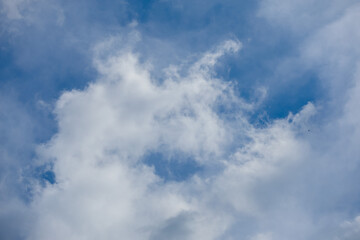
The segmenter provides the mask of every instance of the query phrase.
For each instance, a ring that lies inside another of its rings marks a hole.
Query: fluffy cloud
[[[46,163],[52,162],[57,183],[38,190],[30,207],[37,216],[28,234],[29,239],[65,238],[70,239],[113,239],[120,237],[132,239],[232,239],[236,236],[245,239],[308,239],[314,236],[322,238],[332,236],[320,229],[332,226],[340,228],[341,219],[329,220],[334,212],[318,213],[324,197],[321,191],[330,198],[323,203],[326,211],[344,198],[352,188],[332,194],[328,183],[330,176],[320,169],[328,163],[339,166],[338,158],[342,153],[343,138],[327,141],[324,147],[329,153],[324,153],[317,142],[329,133],[326,127],[317,131],[312,129],[320,126],[312,119],[317,117],[318,109],[311,103],[306,104],[299,113],[289,114],[288,118],[275,120],[262,127],[256,127],[247,121],[247,112],[253,106],[233,94],[231,85],[216,77],[214,67],[219,58],[228,52],[236,52],[242,47],[238,41],[227,41],[200,57],[198,61],[180,66],[171,66],[160,80],[153,77],[151,64],[140,60],[139,55],[134,53],[131,47],[117,47],[122,45],[117,38],[112,38],[95,47],[94,64],[99,73],[98,79],[83,90],[74,90],[63,93],[57,103],[55,110],[59,127],[58,133],[46,144],[39,148],[39,159]],[[165,181],[155,174],[155,169],[145,164],[143,160],[148,152],[162,152],[168,154],[186,154],[203,166],[204,170],[181,182]],[[340,173],[328,168],[335,180],[340,180],[347,171],[345,167]],[[221,113],[225,108],[231,108],[232,116]],[[353,180],[353,175],[349,175],[339,186]],[[337,125],[338,118],[328,124],[332,126]],[[348,100],[346,105],[350,110],[352,100]],[[348,127],[350,123],[344,121],[343,126]],[[314,227],[313,222],[318,222],[319,227]],[[355,151],[349,147],[350,155]],[[341,121],[348,119],[345,114]],[[342,130],[336,133],[343,134]]]
[[[32,199],[28,204],[6,201],[0,212],[1,225],[6,227],[5,218],[22,225],[20,233],[12,235],[16,230],[0,235],[5,238],[48,239],[241,239],[249,240],[324,239],[357,239],[359,235],[356,203],[360,200],[357,187],[359,166],[358,151],[360,118],[358,108],[359,96],[359,52],[356,44],[359,37],[353,23],[359,18],[358,4],[331,1],[318,17],[308,13],[315,1],[297,1],[263,0],[260,5],[259,15],[286,29],[302,36],[295,67],[315,70],[327,93],[316,104],[309,102],[297,113],[291,113],[285,118],[272,120],[261,126],[251,124],[249,114],[258,105],[245,101],[235,94],[232,83],[223,81],[216,73],[216,64],[225,54],[238,52],[243,45],[237,40],[226,41],[194,61],[190,60],[155,73],[151,62],[145,62],[129,43],[139,41],[139,34],[134,33],[126,40],[113,37],[95,46],[93,62],[99,77],[83,89],[64,92],[58,100],[55,109],[58,131],[48,142],[38,147],[36,161],[55,172],[55,184],[32,182]],[[183,181],[169,181],[156,174],[156,169],[145,162],[148,154],[153,152],[171,156],[167,161],[181,161],[181,155],[191,157],[202,169]],[[327,3],[320,1],[314,11],[323,8]],[[294,11],[298,11],[299,19],[291,17]],[[309,26],[315,20],[317,24]]]
[[[56,110],[59,126],[59,130],[52,140],[39,150],[42,158],[53,161],[57,184],[47,186],[34,200],[33,207],[39,215],[30,239],[47,239],[55,236],[59,239],[95,239],[99,238],[114,239],[120,236],[130,239],[160,239],[174,234],[173,238],[192,239],[198,238],[213,239],[226,224],[223,220],[209,212],[198,213],[197,206],[186,193],[187,188],[181,184],[163,184],[154,173],[154,169],[142,164],[141,159],[149,151],[165,151],[185,153],[204,164],[211,159],[216,159],[223,155],[222,146],[228,143],[229,130],[224,122],[215,111],[217,107],[228,102],[231,98],[228,85],[213,77],[211,70],[216,60],[226,52],[237,52],[242,44],[234,41],[228,41],[212,52],[206,54],[188,70],[185,77],[173,72],[171,77],[161,82],[152,80],[148,65],[140,63],[136,55],[127,51],[112,55],[105,59],[94,59],[100,74],[99,80],[92,84],[82,91],[65,92],[58,101]],[[204,228],[213,225],[212,232]],[[103,44],[101,48],[109,46]]]
[[[329,229],[334,225],[333,230],[326,233],[319,230],[318,235],[322,238],[335,238],[334,228],[338,230],[342,222],[358,214],[357,204],[359,200],[357,196],[359,191],[353,183],[359,180],[356,173],[359,169],[359,151],[357,146],[359,141],[359,127],[360,123],[358,107],[360,93],[359,88],[359,61],[360,57],[358,44],[359,38],[359,32],[352,23],[359,21],[359,4],[355,1],[342,2],[338,1],[292,1],[294,2],[264,0],[258,14],[270,21],[276,26],[282,26],[288,31],[301,37],[296,60],[284,59],[287,65],[290,61],[293,69],[313,70],[317,75],[323,90],[318,97],[321,108],[317,118],[318,124],[311,127],[311,136],[308,141],[313,146],[312,157],[315,161],[311,161],[311,167],[317,171],[319,175],[315,178],[308,175],[308,181],[315,185],[328,179],[328,184],[324,184],[317,190],[323,193],[323,197],[315,196],[311,187],[307,188],[311,201],[305,205],[312,206],[312,213],[315,220],[320,216],[318,212],[321,208],[327,213],[322,218],[314,221],[324,224],[323,228]],[[359,233],[354,231],[349,239],[359,238]],[[319,14],[309,14],[309,9],[319,12]],[[346,239],[345,235],[339,239]],[[327,169],[321,172],[321,168]],[[322,205],[316,202],[321,201]],[[320,11],[317,9],[322,6]]]
[[[60,130],[48,143],[39,149],[40,160],[54,163],[56,183],[39,190],[32,203],[32,210],[37,214],[35,224],[29,234],[29,239],[96,239],[101,238],[114,239],[120,236],[131,239],[215,239],[221,236],[231,239],[233,231],[239,226],[238,219],[247,218],[252,222],[265,217],[269,209],[261,199],[265,185],[283,175],[284,171],[305,157],[309,147],[296,135],[315,111],[314,107],[310,102],[299,114],[278,120],[264,128],[255,128],[246,120],[245,113],[251,106],[232,94],[231,85],[215,77],[213,68],[218,58],[227,52],[237,52],[242,45],[236,41],[227,41],[212,51],[205,54],[197,61],[184,69],[173,67],[167,71],[167,77],[161,81],[152,78],[150,64],[139,62],[139,57],[127,49],[116,52],[107,57],[99,57],[99,52],[115,46],[113,39],[96,48],[95,64],[100,74],[99,79],[83,90],[74,90],[63,94],[57,103],[56,112]],[[189,179],[181,182],[164,182],[154,172],[154,168],[145,165],[142,159],[148,151],[164,152],[176,154],[187,154],[204,166],[205,172],[196,174]],[[231,119],[222,117],[220,107],[227,107],[243,103]],[[269,236],[258,235],[255,239]],[[211,170],[214,165],[218,170]]]

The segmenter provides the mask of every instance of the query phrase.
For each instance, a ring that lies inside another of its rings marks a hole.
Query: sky
[[[64,239],[199,240],[360,240],[360,45],[360,31],[356,23],[360,21],[360,2],[356,0],[220,0],[132,0],[0,0],[0,239],[33,240]]]

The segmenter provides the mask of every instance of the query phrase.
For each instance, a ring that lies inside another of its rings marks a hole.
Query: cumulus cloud
[[[234,239],[234,235],[246,239],[307,239],[313,236],[328,236],[310,223],[319,220],[322,227],[329,227],[333,222],[320,220],[333,213],[319,214],[315,212],[323,198],[317,193],[322,185],[305,186],[313,181],[318,181],[317,174],[324,175],[323,182],[328,178],[325,172],[316,172],[329,161],[329,156],[311,146],[327,129],[321,131],[312,136],[309,130],[315,124],[312,120],[317,114],[317,109],[311,102],[304,106],[299,113],[289,114],[287,118],[275,120],[262,127],[256,127],[248,122],[246,112],[252,106],[233,94],[232,85],[216,77],[214,66],[225,53],[238,51],[242,45],[237,41],[227,41],[205,54],[192,64],[173,66],[167,70],[163,80],[153,78],[151,64],[140,60],[140,56],[116,37],[95,46],[94,64],[99,73],[98,79],[83,90],[74,90],[63,93],[56,105],[55,110],[59,127],[58,133],[47,143],[39,148],[39,159],[45,163],[52,162],[57,183],[38,190],[30,207],[37,217],[28,234],[29,239],[47,239],[55,236],[59,239],[95,239],[99,238],[114,239],[120,236],[131,239]],[[204,167],[205,171],[196,173],[188,179],[180,182],[165,182],[155,173],[155,169],[145,164],[142,159],[149,152],[163,152],[175,154],[187,154]],[[219,109],[239,104],[231,118],[224,117]],[[327,203],[329,207],[343,198],[343,193],[335,193]],[[337,159],[330,157],[330,162],[337,165]],[[342,152],[335,147],[334,154],[338,155]],[[328,194],[328,185],[322,190]],[[337,146],[338,140],[329,145]],[[340,219],[335,222],[339,228]],[[138,38],[136,33],[131,38]]]
[[[257,192],[268,182],[281,176],[283,171],[302,159],[308,149],[307,144],[296,138],[297,125],[303,125],[314,107],[310,103],[299,113],[290,119],[280,119],[262,129],[255,128],[246,120],[244,108],[239,108],[232,120],[222,118],[219,107],[245,102],[232,94],[231,85],[215,77],[214,65],[224,53],[238,51],[242,44],[236,41],[226,41],[211,52],[206,53],[186,70],[172,75],[163,81],[153,80],[150,65],[139,61],[139,57],[128,49],[112,53],[106,58],[96,58],[94,62],[100,74],[99,79],[84,89],[65,92],[57,102],[56,113],[60,131],[49,141],[39,149],[39,160],[55,164],[53,170],[56,176],[56,183],[39,190],[31,204],[36,218],[29,234],[29,239],[80,239],[115,239],[120,236],[130,239],[214,239],[227,236],[238,227],[238,217],[253,220],[266,218],[263,213],[269,211],[260,198],[264,194]],[[196,174],[189,179],[181,182],[164,182],[154,173],[154,169],[143,163],[143,156],[149,151],[181,153],[188,154],[205,167],[216,165],[219,170]],[[268,236],[258,235],[256,239]],[[235,149],[229,152],[224,149]]]
[[[227,54],[236,54],[243,46],[238,40],[229,40],[192,60],[170,66],[161,73],[154,73],[154,67],[135,50],[134,42],[141,42],[140,34],[134,32],[127,38],[111,37],[94,47],[93,63],[98,75],[97,79],[82,89],[62,92],[54,110],[59,131],[47,142],[37,147],[36,162],[54,174],[51,181],[38,183],[34,180],[30,182],[32,197],[28,204],[6,201],[5,207],[0,208],[1,225],[6,227],[5,218],[19,223],[21,230],[6,231],[2,236],[7,238],[44,239],[242,239],[246,240],[355,239],[359,236],[356,204],[359,200],[359,191],[354,184],[359,181],[358,172],[359,113],[357,106],[360,94],[359,85],[357,34],[352,23],[358,19],[358,6],[334,1],[318,16],[309,15],[308,11],[315,1],[297,1],[263,0],[260,5],[259,15],[292,31],[298,28],[304,38],[299,47],[297,67],[314,68],[325,86],[330,89],[325,103],[307,103],[298,112],[290,113],[284,118],[274,119],[260,126],[253,124],[248,114],[258,105],[247,101],[236,95],[231,82],[224,81],[216,74],[216,65]],[[181,161],[180,155],[190,156],[202,169],[182,181],[165,181],[164,176],[157,175],[155,167],[147,165],[146,156],[154,152],[172,156],[167,161]],[[291,13],[299,10],[299,21],[294,21]],[[317,20],[319,24],[310,28],[308,23]],[[319,2],[317,7],[322,8],[326,2]],[[333,109],[342,114],[330,114]]]
[[[214,52],[208,53],[192,66],[185,77],[167,79],[163,83],[153,80],[148,65],[139,62],[137,55],[127,51],[114,54],[105,59],[96,59],[95,64],[100,74],[99,80],[89,86],[84,90],[67,92],[62,95],[57,104],[56,111],[60,130],[51,140],[39,150],[43,159],[53,161],[57,184],[48,186],[34,199],[33,206],[39,216],[30,239],[46,239],[55,234],[58,239],[99,238],[115,239],[121,236],[131,239],[163,238],[162,236],[174,235],[174,238],[191,239],[199,238],[210,239],[222,232],[217,229],[225,223],[219,224],[220,219],[210,213],[197,213],[197,208],[185,193],[186,189],[182,184],[162,184],[158,176],[154,175],[154,169],[141,163],[141,157],[149,151],[167,151],[187,153],[202,163],[223,155],[222,146],[228,142],[230,134],[225,123],[214,110],[224,102],[230,101],[226,95],[228,86],[210,72],[215,60],[226,52],[239,50],[240,43],[228,40]],[[204,229],[208,225],[213,225],[213,231]]]
[[[325,93],[319,93],[318,99],[321,103],[317,119],[321,124],[317,124],[310,127],[312,137],[308,140],[313,147],[313,157],[318,160],[312,162],[312,168],[324,167],[328,173],[317,170],[320,174],[318,178],[312,179],[317,182],[321,179],[329,179],[330,186],[323,185],[321,190],[324,194],[323,203],[327,212],[327,217],[323,217],[322,223],[329,229],[331,225],[335,225],[334,229],[338,229],[342,222],[351,217],[358,214],[358,210],[354,205],[357,200],[358,189],[352,183],[359,181],[357,176],[359,157],[359,151],[357,146],[359,141],[359,130],[358,105],[360,93],[358,88],[359,82],[359,48],[357,43],[359,39],[358,32],[353,23],[359,20],[359,4],[355,1],[342,2],[338,1],[292,1],[294,2],[263,0],[258,15],[264,17],[276,26],[282,26],[289,32],[302,36],[298,48],[298,54],[295,61],[290,61],[293,69],[301,69],[306,72],[309,68],[317,74],[320,83]],[[326,234],[322,233],[321,237],[335,238],[332,230]],[[342,204],[347,203],[347,207],[342,207],[336,211],[331,208]],[[317,206],[316,202],[321,198],[317,196],[318,200],[311,198],[310,205]],[[314,216],[318,215],[317,211],[322,207],[318,206],[313,209]],[[335,216],[337,211],[346,216]],[[321,11],[317,11],[317,7],[324,6],[325,3],[327,7],[321,7]],[[359,238],[359,234],[355,232],[353,238]],[[308,14],[313,10],[320,14]],[[288,14],[293,14],[297,17],[292,17]],[[289,58],[283,61],[289,63]],[[328,200],[324,200],[325,196],[328,196]],[[312,192],[308,187],[308,193]],[[350,214],[345,214],[344,210]]]

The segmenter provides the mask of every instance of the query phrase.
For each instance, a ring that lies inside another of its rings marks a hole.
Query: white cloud
[[[99,79],[84,89],[65,92],[57,102],[56,113],[60,130],[50,141],[39,149],[39,157],[45,161],[53,161],[57,184],[48,186],[37,194],[32,204],[32,211],[38,216],[29,233],[29,239],[47,239],[55,236],[59,239],[114,239],[120,236],[130,239],[164,239],[166,235],[174,239],[233,239],[235,229],[249,227],[253,224],[263,225],[260,232],[272,232],[272,218],[276,217],[280,225],[287,224],[289,231],[278,227],[276,234],[280,239],[295,238],[302,230],[315,231],[306,222],[312,219],[312,215],[300,214],[304,207],[301,199],[297,199],[289,188],[292,181],[298,187],[297,179],[291,176],[291,172],[312,160],[313,154],[308,142],[307,129],[317,111],[314,105],[310,102],[298,113],[275,121],[262,128],[256,128],[247,122],[244,111],[251,106],[232,94],[230,85],[215,77],[213,67],[217,59],[227,52],[237,52],[241,45],[235,41],[228,41],[211,52],[207,53],[185,71],[174,66],[166,79],[160,82],[152,77],[150,64],[140,62],[139,57],[126,47],[107,56],[100,54],[103,49],[119,49],[115,38],[102,44],[97,49],[94,63],[100,74]],[[154,169],[143,164],[142,157],[149,151],[169,152],[173,154],[182,153],[192,156],[209,171],[182,182],[164,182],[154,174]],[[217,107],[241,103],[247,106],[237,108],[233,121],[222,117]],[[268,237],[257,233],[244,231],[241,235],[245,238],[249,236]],[[291,217],[302,218],[301,224],[295,224]],[[279,179],[288,179],[279,186]],[[238,219],[249,219],[245,223]]]
[[[258,129],[249,124],[244,116],[243,108],[238,108],[234,120],[223,119],[217,109],[220,105],[243,104],[242,100],[233,95],[230,85],[215,77],[213,67],[219,57],[228,52],[237,52],[241,45],[235,41],[227,41],[211,52],[205,54],[186,71],[172,72],[171,77],[161,82],[152,78],[150,64],[140,62],[137,55],[125,50],[101,58],[97,57],[94,62],[100,74],[99,79],[84,89],[65,92],[57,102],[56,113],[60,131],[47,143],[39,149],[39,156],[45,161],[53,161],[57,184],[49,185],[38,193],[32,204],[32,209],[38,215],[28,239],[46,239],[50,238],[65,239],[114,239],[120,236],[129,239],[164,239],[166,235],[174,239],[213,239],[230,234],[237,225],[237,218],[247,216],[254,220],[266,219],[269,209],[259,198],[263,194],[258,192],[266,183],[284,175],[287,169],[293,167],[307,155],[310,147],[302,140],[297,138],[298,126],[306,125],[309,118],[316,111],[311,102],[299,113],[286,119],[280,119],[264,128]],[[183,182],[163,182],[154,173],[154,169],[143,164],[141,159],[149,151],[162,151],[188,154],[206,168],[214,166],[219,170],[195,176]],[[106,48],[117,42],[113,40],[101,45]]]
[[[140,63],[136,55],[127,51],[113,54],[105,59],[96,59],[95,65],[101,74],[99,80],[81,91],[72,91],[64,93],[57,103],[56,112],[59,125],[59,132],[39,152],[43,159],[54,159],[54,168],[57,184],[48,186],[34,199],[33,208],[38,214],[38,219],[30,235],[30,239],[47,239],[55,235],[57,239],[114,239],[120,236],[129,239],[163,238],[167,234],[185,234],[188,239],[213,239],[223,231],[226,225],[226,218],[220,218],[211,211],[199,207],[202,203],[194,204],[191,195],[186,194],[187,188],[181,184],[163,184],[153,172],[153,168],[148,167],[139,161],[147,151],[163,150],[190,154],[198,161],[205,164],[212,159],[223,155],[222,145],[227,144],[231,135],[225,123],[216,113],[216,107],[230,100],[228,85],[213,76],[211,67],[215,64],[215,60],[226,52],[239,50],[240,44],[233,41],[227,41],[215,51],[207,54],[191,68],[188,74],[177,79],[168,79],[161,83],[152,79],[148,65]],[[212,230],[207,229],[212,225]]]
[[[151,63],[139,61],[140,57],[132,52],[132,47],[117,38],[113,38],[96,46],[94,64],[99,73],[99,78],[83,90],[75,90],[63,93],[57,103],[55,110],[59,127],[58,133],[46,144],[39,148],[39,159],[53,162],[57,183],[38,191],[30,209],[37,215],[29,233],[29,239],[92,239],[116,239],[120,236],[127,239],[212,239],[232,239],[236,236],[252,239],[300,239],[325,235],[311,223],[320,217],[306,209],[317,209],[321,197],[316,192],[320,187],[312,184],[319,174],[327,174],[319,169],[329,161],[336,163],[336,158],[342,151],[337,147],[325,154],[310,145],[323,137],[327,130],[320,130],[313,135],[307,131],[316,123],[311,122],[318,112],[317,107],[308,102],[299,113],[289,114],[288,118],[276,120],[261,128],[254,127],[246,120],[246,109],[254,107],[234,95],[230,85],[215,77],[214,66],[220,57],[228,52],[236,52],[242,47],[238,41],[227,41],[211,52],[205,53],[196,63],[169,67],[164,80],[153,79]],[[188,154],[205,167],[206,171],[182,182],[164,182],[154,173],[154,169],[143,164],[142,157],[152,151]],[[218,107],[241,104],[230,120],[222,117]],[[134,33],[128,42],[139,39],[138,34]],[[330,222],[324,221],[321,226],[330,226]],[[336,146],[340,141],[330,142],[329,145]],[[342,199],[338,194],[333,198]]]
[[[360,122],[358,106],[360,94],[359,87],[359,65],[360,55],[358,43],[360,39],[359,32],[354,23],[360,20],[358,1],[299,1],[263,0],[259,14],[277,27],[280,26],[290,33],[296,34],[298,43],[298,54],[295,60],[284,59],[284,66],[292,65],[289,71],[305,71],[310,70],[316,73],[318,77],[324,92],[319,94],[318,99],[320,105],[317,117],[318,124],[310,125],[311,132],[307,140],[312,146],[309,165],[318,174],[317,178],[308,176],[307,193],[311,197],[306,206],[312,206],[313,214],[309,214],[315,219],[322,215],[321,223],[317,222],[317,226],[322,225],[323,230],[308,229],[309,232],[313,231],[317,238],[333,239],[339,224],[347,218],[346,214],[339,216],[344,207],[334,210],[340,204],[347,205],[346,211],[353,215],[358,215],[358,208],[353,204],[357,201],[358,188],[353,184],[359,180],[356,173],[358,171],[359,155],[358,143],[360,139],[359,130]],[[311,187],[321,181],[324,187],[318,189],[324,196],[314,198]],[[325,212],[318,213],[320,208]],[[360,235],[354,235],[356,240]],[[315,202],[321,201],[322,205]],[[344,236],[339,239],[346,239]],[[313,10],[317,14],[312,14]]]
[[[330,97],[340,108],[344,108],[343,115],[320,120],[328,123],[324,127],[313,121],[322,110],[312,103],[305,105],[299,113],[291,113],[287,118],[275,120],[260,128],[255,127],[247,121],[246,110],[254,108],[255,104],[245,102],[233,94],[231,83],[227,83],[216,77],[214,66],[224,54],[238,52],[242,45],[237,41],[226,41],[217,48],[205,54],[196,62],[168,68],[164,78],[160,80],[154,77],[151,64],[143,61],[132,49],[131,42],[139,41],[139,34],[135,33],[127,40],[111,38],[95,47],[94,65],[99,74],[99,78],[82,90],[74,90],[63,93],[56,105],[55,111],[59,127],[58,132],[49,142],[40,147],[38,152],[40,161],[53,163],[57,183],[38,189],[29,209],[36,218],[28,229],[28,239],[169,239],[247,239],[260,240],[279,239],[328,239],[335,236],[323,230],[338,227],[344,217],[333,217],[338,202],[342,202],[355,186],[345,184],[354,181],[354,173],[347,171],[345,165],[356,166],[356,158],[360,117],[357,108],[359,97],[358,62],[357,36],[351,23],[358,19],[357,8],[345,10],[349,5],[333,2],[319,17],[319,24],[299,48],[300,61],[310,65],[317,64],[317,70],[325,83],[331,85],[333,93]],[[182,182],[165,182],[155,174],[154,169],[141,162],[145,154],[152,151],[191,155],[206,170]],[[259,11],[269,19],[275,18],[293,31],[298,27],[304,32],[308,31],[307,24],[315,19],[306,12],[314,1],[286,3],[282,1],[263,1],[263,6],[276,2],[278,7],[264,7]],[[217,109],[235,105],[237,110],[230,119],[224,117]],[[300,5],[300,23],[287,21]],[[345,88],[338,87],[346,80]]]

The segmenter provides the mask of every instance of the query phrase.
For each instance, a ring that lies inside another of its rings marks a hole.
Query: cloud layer
[[[0,167],[0,239],[148,239],[152,240],[173,239],[240,239],[249,240],[358,239],[360,235],[359,182],[360,103],[359,32],[355,23],[360,20],[359,5],[356,1],[300,1],[260,0],[251,27],[274,33],[275,37],[267,37],[269,44],[277,38],[286,39],[291,49],[285,55],[279,54],[271,64],[266,57],[256,62],[261,66],[268,65],[271,73],[257,75],[253,82],[233,78],[231,67],[247,71],[228,60],[244,62],[243,55],[256,54],[250,38],[242,42],[233,36],[217,45],[209,46],[213,42],[225,37],[212,36],[202,42],[204,46],[192,49],[186,39],[193,41],[196,37],[183,36],[195,29],[202,28],[205,35],[220,28],[212,20],[203,20],[215,10],[222,16],[233,13],[228,8],[241,9],[241,4],[213,1],[204,9],[201,2],[153,3],[149,9],[165,7],[174,14],[180,12],[199,23],[166,37],[160,28],[169,29],[167,22],[157,23],[165,16],[137,15],[132,4],[120,3],[119,8],[128,18],[117,19],[114,13],[102,15],[104,29],[98,26],[92,27],[90,10],[100,3],[91,1],[79,16],[72,14],[73,3],[37,1],[2,1],[1,39],[6,39],[6,46],[19,46],[13,52],[16,67],[28,74],[38,74],[45,79],[66,78],[66,71],[81,72],[87,64],[94,64],[88,75],[96,76],[96,80],[83,79],[62,88],[53,104],[38,99],[36,113],[3,89],[0,104]],[[287,96],[285,85],[299,87],[303,82],[319,90],[309,102],[299,96],[284,97],[280,102],[291,102],[292,98],[301,99],[300,111],[294,112],[284,109],[286,116],[269,117],[265,111],[277,91]],[[39,144],[34,114],[53,108],[57,128],[51,138]],[[196,166],[184,178],[172,179],[159,173],[157,166],[176,161],[169,171],[180,170],[175,166]],[[62,68],[50,72],[36,71],[39,66],[45,68],[61,62]],[[52,38],[42,45],[36,39],[42,39],[51,28]],[[29,39],[36,51],[20,47]],[[241,83],[254,90],[241,94]],[[181,18],[174,20],[184,27],[188,23]],[[258,45],[263,34],[255,35],[254,42]],[[224,19],[220,26],[232,32]],[[54,58],[49,57],[49,49],[54,49]],[[174,36],[181,40],[175,43],[170,40]],[[183,53],[175,46],[186,46]],[[55,15],[56,20],[41,21]],[[13,88],[27,88],[18,83]],[[304,79],[309,72],[314,78]],[[79,62],[70,60],[73,55]],[[56,36],[67,36],[59,40]],[[194,54],[185,57],[192,50]]]

